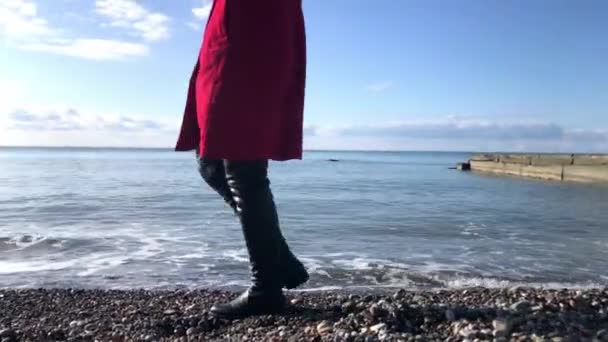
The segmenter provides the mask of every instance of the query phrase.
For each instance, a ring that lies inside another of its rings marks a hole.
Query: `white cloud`
[[[19,81],[13,80],[0,79],[0,92],[2,99],[0,102],[0,117],[4,113],[11,111],[24,101],[24,97],[26,92],[25,84]]]
[[[93,60],[118,60],[130,57],[139,57],[148,55],[150,50],[148,42],[169,38],[168,17],[163,14],[149,11],[134,0],[97,0],[95,3],[98,13],[112,20],[110,25],[127,28],[139,38],[136,42],[119,39],[111,39],[73,35],[65,30],[56,28],[49,24],[47,19],[41,16],[34,0],[0,0],[0,35],[5,37],[8,42],[7,46],[32,51],[62,55]]]
[[[37,5],[33,1],[21,0],[0,0],[0,31],[3,35],[12,39],[18,39],[23,40],[52,35],[57,32],[49,26],[47,20],[37,15]]]
[[[204,0],[202,6],[203,7],[193,8],[192,11],[195,17],[202,20],[207,18],[210,14],[212,6],[212,1],[210,0]]]
[[[373,83],[371,84],[366,87],[367,91],[373,94],[378,94],[383,93],[389,90],[394,87],[394,83],[391,81],[381,81],[383,82],[379,82]]]
[[[148,147],[167,147],[172,145],[177,135],[177,129],[172,121],[155,120],[139,116],[110,113],[96,113],[82,112],[76,109],[64,106],[44,107],[39,106],[15,110],[0,115],[0,145],[29,145],[52,146],[125,146]]]
[[[541,152],[608,152],[608,128],[586,129],[571,129],[552,122],[518,121],[513,122],[464,117],[447,117],[433,120],[414,120],[390,123],[332,126],[308,124],[304,127],[306,149],[387,150],[435,150]],[[180,121],[177,117],[155,118],[128,114],[84,111],[67,106],[14,106],[0,110],[0,145],[105,146],[172,147],[177,137]],[[14,83],[0,81],[0,91],[11,88]]]
[[[212,7],[212,0],[203,0],[201,3],[201,7],[192,8],[192,12],[196,20],[188,22],[184,24],[193,30],[198,32],[203,29],[203,25],[202,21],[207,20],[210,14]]]
[[[129,57],[147,56],[149,52],[149,46],[142,44],[114,40],[96,39],[76,39],[74,40],[58,40],[43,42],[22,44],[20,48],[28,50],[43,52],[95,60],[117,60]]]
[[[199,31],[202,30],[202,24],[195,22],[189,22],[185,24],[187,26],[195,31]]]
[[[150,11],[141,5],[135,0],[96,0],[95,4],[97,13],[110,19],[111,26],[121,27],[130,29],[146,41],[156,41],[169,38],[169,24],[170,18],[164,14]]]
[[[415,120],[364,125],[356,125],[333,128],[334,132],[342,135],[359,136],[383,136],[431,139],[441,138],[460,139],[480,139],[511,140],[526,139],[537,140],[558,139],[563,137],[566,130],[557,124],[548,122],[540,122],[532,120],[514,122],[464,117],[447,117],[433,120]]]
[[[530,120],[526,121],[499,121],[488,119],[461,117],[447,117],[433,120],[416,120],[371,124],[332,126],[324,126],[306,125],[307,148],[344,149],[432,150],[509,151],[570,152],[608,152],[608,129],[576,129],[566,128],[556,123]]]
[[[170,126],[166,123],[159,120],[153,120],[144,118],[139,116],[118,114],[114,113],[84,113],[74,108],[66,106],[54,106],[50,107],[40,106],[30,106],[26,108],[17,109],[5,114],[4,126],[13,129],[26,131],[42,129],[48,131],[85,130],[91,130],[111,132],[124,131],[144,131],[148,130],[157,131],[168,130]]]

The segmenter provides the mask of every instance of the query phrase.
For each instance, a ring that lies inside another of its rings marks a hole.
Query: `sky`
[[[604,0],[450,0],[304,0],[308,55],[304,148],[309,149],[573,152],[608,152],[608,2]],[[188,81],[201,44],[202,34],[212,3],[204,0],[0,0],[0,145],[174,147],[182,117]]]

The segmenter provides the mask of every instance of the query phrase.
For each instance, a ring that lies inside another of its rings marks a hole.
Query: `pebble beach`
[[[403,290],[370,294],[335,292],[291,292],[287,293],[290,304],[288,311],[282,315],[253,317],[241,320],[228,321],[215,318],[207,312],[214,303],[231,299],[236,293],[215,290],[185,289],[170,291],[130,290],[30,289],[0,290],[0,342],[23,341],[306,341],[608,341],[608,289],[566,290],[547,290],[527,288],[495,289],[471,288],[458,290],[414,291]]]

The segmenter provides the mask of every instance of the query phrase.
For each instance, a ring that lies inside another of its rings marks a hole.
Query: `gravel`
[[[132,290],[28,289],[0,290],[0,342],[27,341],[234,341],[515,341],[608,341],[608,289],[572,290],[545,290],[525,288],[501,289],[472,288],[463,290],[417,291],[400,290],[392,294],[386,293],[352,294],[341,292],[288,292],[291,305],[286,314],[278,316],[261,316],[240,320],[228,321],[215,318],[208,311],[212,304],[232,299],[237,294],[215,290],[186,290],[164,291]]]

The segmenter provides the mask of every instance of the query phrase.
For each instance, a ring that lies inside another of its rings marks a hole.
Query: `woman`
[[[286,307],[282,288],[295,288],[308,280],[308,274],[301,262],[291,253],[281,233],[276,209],[267,175],[268,160],[282,161],[302,158],[302,130],[306,61],[304,23],[300,0],[215,0],[207,24],[199,57],[191,79],[181,132],[175,150],[182,151],[195,150],[202,177],[232,208],[239,218],[249,255],[252,281],[251,287],[232,302],[216,305],[210,310],[217,315],[234,318],[258,314],[280,313]]]

